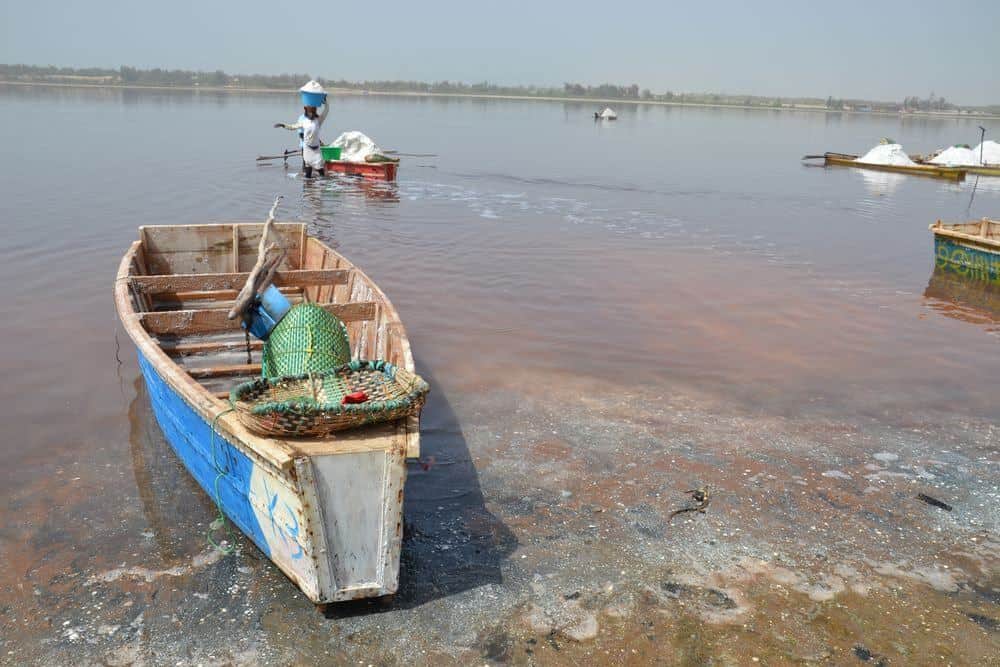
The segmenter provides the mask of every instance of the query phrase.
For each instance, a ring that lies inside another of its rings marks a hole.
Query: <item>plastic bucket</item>
[[[322,146],[321,149],[322,157],[323,161],[333,161],[340,160],[342,148],[338,146]]]
[[[326,93],[316,93],[300,91],[302,102],[304,106],[309,106],[318,107],[322,105],[326,98]]]
[[[291,304],[288,300],[274,285],[270,285],[263,293],[258,296],[258,302],[251,312],[249,332],[260,340],[267,340],[271,332],[277,324],[291,308]],[[247,328],[245,321],[242,328]]]

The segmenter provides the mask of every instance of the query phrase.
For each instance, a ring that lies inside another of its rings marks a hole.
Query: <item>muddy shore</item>
[[[500,390],[446,386],[434,395],[425,413],[424,458],[409,469],[400,592],[389,599],[317,609],[242,536],[236,555],[222,556],[203,539],[214,509],[174,457],[152,419],[142,383],[131,384],[129,456],[81,471],[79,461],[62,460],[53,472],[66,481],[55,499],[43,489],[26,489],[10,500],[23,520],[5,530],[8,573],[2,590],[5,664],[307,664],[320,657],[334,664],[857,664],[996,664],[1000,639],[998,627],[996,431],[993,425],[935,415],[926,421],[850,423],[734,412],[702,395],[650,395],[637,388],[571,385],[566,378],[526,375],[510,379]],[[105,477],[134,475],[140,498],[119,498],[124,516],[89,522],[106,500],[88,493]],[[683,490],[708,484],[711,502],[704,513],[670,514],[689,502]],[[75,527],[59,521],[59,513],[72,505],[84,518]],[[951,512],[920,502],[917,493],[948,500]],[[459,427],[455,411],[478,416],[473,426]]]

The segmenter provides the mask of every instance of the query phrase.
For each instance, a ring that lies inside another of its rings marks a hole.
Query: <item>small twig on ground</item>
[[[922,493],[917,494],[918,499],[928,504],[945,510],[949,512],[953,510],[952,506],[942,501]]]

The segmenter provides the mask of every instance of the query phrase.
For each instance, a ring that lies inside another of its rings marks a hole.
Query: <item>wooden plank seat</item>
[[[248,272],[226,273],[140,275],[129,278],[136,290],[149,295],[172,293],[196,292],[203,294],[219,291],[238,291],[247,280]],[[296,287],[320,286],[346,284],[351,270],[341,269],[300,269],[294,270],[277,271],[274,282],[275,286]]]
[[[186,335],[216,332],[241,329],[239,320],[228,320],[228,309],[179,310],[137,313],[137,317],[147,333],[161,335],[165,334]],[[376,316],[377,306],[375,302],[368,301],[342,304],[319,304],[326,310],[347,323],[373,320]]]
[[[249,364],[237,364],[199,368],[188,368],[187,371],[190,376],[194,378],[206,378],[219,377],[242,376],[258,375],[261,370],[261,364],[257,363]]]
[[[246,352],[246,342],[244,338],[239,339],[187,342],[167,342],[161,343],[160,347],[171,357],[211,354],[222,352]],[[250,346],[251,352],[263,350],[263,342],[251,338]]]

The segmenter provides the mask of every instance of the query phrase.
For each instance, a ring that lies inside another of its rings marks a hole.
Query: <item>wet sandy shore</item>
[[[242,537],[238,553],[224,558],[203,539],[213,508],[170,452],[152,419],[141,382],[131,384],[129,457],[101,465],[64,461],[52,472],[63,481],[54,497],[47,483],[21,489],[10,503],[22,520],[4,530],[3,661],[9,664],[307,664],[323,658],[338,664],[594,664],[995,664],[1000,644],[998,629],[996,426],[933,414],[925,421],[802,419],[739,412],[706,396],[593,383],[530,372],[508,377],[500,388],[440,385],[426,411],[424,459],[409,470],[401,591],[391,599],[317,609]],[[93,496],[90,490],[132,475],[140,497]],[[670,514],[689,503],[684,490],[704,485],[712,491],[705,513]],[[950,513],[916,499],[918,492],[948,501]],[[109,501],[123,508],[119,515],[101,511]],[[62,521],[63,510],[79,514],[80,522]],[[462,427],[455,414],[475,415]]]

